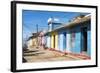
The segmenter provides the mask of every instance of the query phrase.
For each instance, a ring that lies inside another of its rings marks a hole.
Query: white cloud
[[[57,18],[52,19],[55,21],[59,21],[59,19]]]

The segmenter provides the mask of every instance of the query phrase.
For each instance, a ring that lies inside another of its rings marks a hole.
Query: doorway
[[[55,35],[53,36],[54,38],[54,43],[53,48],[55,48]]]
[[[63,48],[65,51],[66,47],[66,32],[62,33],[64,34],[63,41]]]
[[[87,37],[87,27],[83,27],[85,28],[82,28],[81,33],[82,33],[81,40],[82,45],[80,46],[82,46],[81,50],[83,51],[81,52],[87,52],[87,42],[88,44]]]

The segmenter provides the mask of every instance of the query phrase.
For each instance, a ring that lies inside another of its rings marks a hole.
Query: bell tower
[[[48,19],[48,30],[51,31],[53,30],[53,18],[52,17]]]

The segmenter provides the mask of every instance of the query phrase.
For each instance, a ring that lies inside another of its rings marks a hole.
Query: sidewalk
[[[51,61],[65,61],[78,60],[84,60],[84,58],[83,58],[80,56],[81,57],[77,56],[76,56],[72,54],[68,54],[64,55],[63,53],[55,51],[50,50],[46,49],[48,50],[45,50],[41,49],[43,50],[39,49],[35,49],[25,52],[24,53],[24,59],[28,62],[44,62],[48,61],[46,62]]]

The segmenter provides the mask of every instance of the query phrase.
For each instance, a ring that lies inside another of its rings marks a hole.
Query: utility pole
[[[37,49],[38,47],[38,24],[36,24],[36,28],[37,34]]]
[[[36,29],[38,34],[38,24],[36,24]]]

